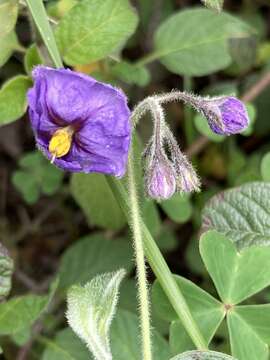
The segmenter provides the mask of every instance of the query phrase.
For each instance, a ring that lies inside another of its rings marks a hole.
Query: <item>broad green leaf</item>
[[[8,60],[12,54],[18,47],[19,46],[18,43],[17,37],[15,31],[11,31],[4,36],[0,37],[0,67],[4,65]]]
[[[252,360],[256,359],[261,360],[269,360],[269,350],[267,344],[264,343],[247,323],[233,311],[228,313],[227,319],[230,337],[230,342],[233,356],[234,356],[239,360]]]
[[[44,360],[89,360],[93,359],[86,347],[80,339],[75,335],[71,329],[67,328],[66,329],[59,331],[56,336],[53,340],[49,339],[43,338],[43,342],[46,347],[41,359]]]
[[[60,187],[63,179],[64,173],[58,169],[48,162],[46,158],[38,151],[34,151],[26,154],[21,158],[19,163],[21,168],[13,173],[12,180],[13,184],[16,188],[22,195],[24,199],[27,203],[32,204],[36,202],[39,198],[41,194],[49,195],[53,195]]]
[[[150,81],[150,74],[146,67],[139,67],[134,64],[125,61],[121,61],[123,62],[118,63],[112,67],[111,71],[113,75],[124,82],[128,84],[134,84],[142,87],[147,85]]]
[[[239,250],[252,245],[270,245],[270,224],[268,220],[270,215],[270,184],[266,182],[252,182],[233,189],[222,192],[212,198],[203,210],[203,230],[214,229],[228,236],[236,245]]]
[[[178,243],[176,235],[174,233],[170,227],[171,226],[167,226],[163,225],[161,230],[156,239],[157,244],[161,250],[166,251],[170,251],[174,250],[177,246]]]
[[[221,12],[223,7],[224,0],[201,0],[205,6],[206,6],[219,12]]]
[[[90,226],[95,225],[106,228],[115,230],[119,230],[125,225],[126,221],[120,208],[114,196],[105,179],[104,175],[100,174],[74,174],[71,179],[71,192],[76,201],[82,209]]]
[[[31,73],[33,69],[35,66],[43,63],[41,56],[37,47],[36,44],[32,44],[27,50],[24,59],[24,67],[29,76],[31,76]]]
[[[250,327],[256,333],[258,337],[260,337],[262,341],[269,345],[270,345],[270,329],[269,325],[270,321],[270,304],[265,304],[261,305],[256,305],[236,306],[234,309],[235,314],[244,321],[246,325]]]
[[[59,274],[60,274],[60,288],[66,288],[77,283],[84,284],[99,273],[109,272],[118,270],[120,267],[129,270],[132,268],[132,249],[129,238],[114,240],[105,239],[103,235],[99,234],[94,234],[80,239],[65,251],[61,259]]]
[[[49,294],[44,296],[32,295],[26,295],[12,298],[12,299],[2,303],[0,303],[0,335],[14,335],[24,329],[28,328],[45,312],[53,297],[55,292],[58,285],[58,278],[52,284]]]
[[[224,304],[234,305],[239,303],[260,291],[270,284],[270,247],[257,246],[253,246],[238,252],[233,242],[224,235],[215,231],[209,231],[202,236],[200,240],[200,253],[207,269],[214,282],[220,297]]]
[[[173,15],[164,22],[158,29],[155,35],[155,50],[154,55],[172,72],[183,75],[196,76],[206,75],[225,68],[231,63],[232,59],[229,50],[228,43],[229,39],[234,38],[248,37],[252,31],[251,27],[235,17],[223,12],[216,17],[210,9],[191,9],[185,10]]]
[[[119,49],[135,30],[138,22],[137,15],[127,0],[82,0],[69,11],[61,20],[56,30],[56,38],[61,53],[66,63],[70,65],[85,64],[96,61],[109,55],[114,51]]]
[[[11,281],[12,275],[14,268],[14,264],[12,258],[10,257],[8,252],[6,248],[0,243],[0,300],[3,300],[9,293],[11,289]]]
[[[49,3],[47,7],[46,6],[47,12],[51,17],[58,19],[61,19],[70,9],[78,3],[78,0],[58,0],[60,1],[56,2]]]
[[[0,37],[4,37],[4,36],[12,31],[15,26],[17,20],[18,10],[18,1],[16,0],[0,0]]]
[[[27,91],[32,84],[31,80],[27,76],[19,75],[9,80],[4,84],[0,90],[0,126],[8,124],[18,119],[23,116],[26,111],[27,107],[27,102],[26,95]]]
[[[119,310],[116,315],[115,319],[113,321],[111,331],[111,344],[113,356],[113,359],[122,360],[132,359],[133,360],[141,360],[142,358],[140,351],[141,346],[140,335],[140,325],[138,317],[132,313],[124,310]],[[168,344],[166,340],[156,331],[152,331],[153,353],[153,359],[158,360],[168,360],[171,356]]]
[[[183,294],[192,314],[200,329],[206,341],[209,343],[215,333],[217,328],[226,314],[222,304],[215,299],[210,295],[190,281],[179,276],[174,276],[177,283]],[[179,320],[177,315],[170,304],[166,296],[158,282],[156,281],[153,286],[152,291],[152,297],[153,305],[157,315],[166,320],[173,321],[170,330],[170,344],[173,354],[184,351],[193,349],[194,346]]]
[[[174,196],[167,200],[161,202],[160,205],[166,214],[167,214],[170,219],[178,223],[183,223],[189,220],[192,214],[192,207],[188,195],[178,193],[174,195]]]
[[[67,314],[66,314],[69,324],[73,330],[85,343],[96,359],[112,359],[110,344],[110,328],[112,320],[115,314],[118,300],[119,287],[122,280],[125,275],[125,271],[122,269],[114,273],[106,273],[95,277],[83,287],[78,285],[72,286],[69,290],[67,296]]]
[[[261,174],[264,181],[266,181],[270,182],[270,152],[266,153],[268,154],[265,154],[262,160],[261,165]]]
[[[238,360],[240,359],[236,359],[230,356],[225,354],[212,351],[201,351],[197,350],[199,351],[193,351],[187,352],[183,354],[180,354],[176,356],[169,360]]]

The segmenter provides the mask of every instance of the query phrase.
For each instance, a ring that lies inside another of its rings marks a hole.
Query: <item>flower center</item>
[[[70,126],[68,126],[57,130],[53,135],[49,143],[49,152],[53,155],[51,160],[52,164],[54,162],[55,158],[59,158],[62,157],[68,153],[71,147],[72,142],[72,138],[74,131],[74,129]]]

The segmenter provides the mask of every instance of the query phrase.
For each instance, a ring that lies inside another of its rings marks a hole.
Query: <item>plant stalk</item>
[[[196,323],[191,313],[183,295],[159,249],[142,219],[140,219],[141,230],[143,238],[145,255],[151,267],[174,309],[183,325],[196,347],[201,350],[207,350],[207,344]],[[132,227],[131,208],[130,198],[126,190],[120,181],[111,177],[106,177],[107,180],[126,217],[130,227]]]
[[[137,275],[138,291],[139,305],[141,329],[143,360],[152,360],[151,334],[150,315],[150,310],[148,290],[146,271],[144,252],[142,231],[141,230],[141,222],[139,204],[138,200],[137,187],[135,182],[134,165],[134,159],[133,161],[134,153],[133,144],[132,144],[129,155],[128,166],[128,184],[130,200],[130,224],[133,234],[135,254],[136,261]]]

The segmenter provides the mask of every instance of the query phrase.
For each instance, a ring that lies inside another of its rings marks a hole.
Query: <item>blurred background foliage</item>
[[[246,101],[251,122],[244,134],[227,138],[211,133],[205,120],[181,104],[172,104],[167,107],[167,119],[179,143],[195,164],[203,184],[201,193],[191,196],[176,195],[171,199],[158,204],[143,197],[140,154],[151,133],[152,122],[146,116],[138,128],[137,148],[138,152],[137,171],[138,182],[141,186],[141,205],[144,219],[167,261],[173,273],[189,279],[216,297],[216,291],[200,257],[198,242],[201,226],[201,212],[210,198],[222,190],[254,181],[270,181],[270,21],[270,4],[268,0],[224,0],[224,12],[217,14],[215,9],[207,9],[197,0],[132,0],[133,9],[123,0],[121,11],[115,13],[81,45],[76,42],[83,28],[87,27],[112,13],[113,1],[106,0],[103,7],[90,8],[87,0],[59,0],[45,2],[50,22],[55,31],[57,42],[66,65],[99,79],[121,87],[128,95],[131,107],[148,95],[176,88],[209,95],[234,94]],[[131,358],[132,351],[138,347],[135,282],[130,237],[124,216],[103,176],[99,175],[65,174],[53,166],[36,150],[27,114],[26,91],[32,84],[31,71],[36,64],[51,64],[51,60],[23,0],[0,0],[0,7],[0,121],[0,241],[8,250],[12,261],[4,250],[0,249],[5,285],[0,296],[7,296],[11,288],[10,277],[13,271],[12,287],[8,303],[0,303],[0,333],[6,359],[85,359],[90,356],[82,350],[81,343],[65,326],[65,291],[71,285],[78,282],[84,283],[99,273],[112,271],[124,266],[128,273],[121,288],[120,309],[113,326],[112,335],[117,360]],[[155,300],[155,292],[159,292],[158,285],[153,290],[153,325],[157,332],[155,341],[161,349],[156,358],[161,360],[186,349],[185,336],[180,344],[177,335],[182,331],[180,323],[159,308],[161,300]],[[215,350],[230,353],[228,331],[223,322],[212,343]],[[247,300],[247,304],[265,303],[270,300],[270,290],[266,290]],[[130,332],[132,340],[128,352],[120,357],[117,349],[124,340],[125,334]],[[52,282],[57,274],[59,278],[57,294],[48,306],[56,288]],[[154,277],[149,268],[149,280],[153,283]]]

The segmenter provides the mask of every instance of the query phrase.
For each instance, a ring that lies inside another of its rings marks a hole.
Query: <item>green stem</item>
[[[150,314],[148,294],[148,290],[144,254],[143,239],[142,235],[140,213],[138,200],[137,189],[135,181],[134,166],[133,167],[134,161],[133,159],[134,155],[134,148],[132,144],[129,154],[128,169],[128,182],[130,201],[130,220],[131,228],[133,233],[136,262],[137,271],[138,291],[139,304],[141,328],[142,344],[142,352],[144,360],[152,360],[151,345],[151,337]]]
[[[140,59],[136,62],[136,66],[140,67],[148,64],[160,58],[160,54],[157,52],[154,52],[150,53]]]
[[[54,63],[57,68],[64,67],[57,47],[53,32],[50,26],[46,11],[44,6],[42,0],[25,0],[37,27],[45,44]]]
[[[145,254],[151,267],[169,300],[179,317],[183,325],[196,347],[202,350],[207,348],[207,344],[198,327],[191,313],[183,295],[169,269],[160,251],[146,226],[145,225],[142,219],[140,219],[140,224],[143,237]],[[107,180],[121,207],[128,220],[130,226],[132,229],[132,216],[131,218],[132,206],[130,203],[130,198],[125,189],[119,180],[107,176]]]

